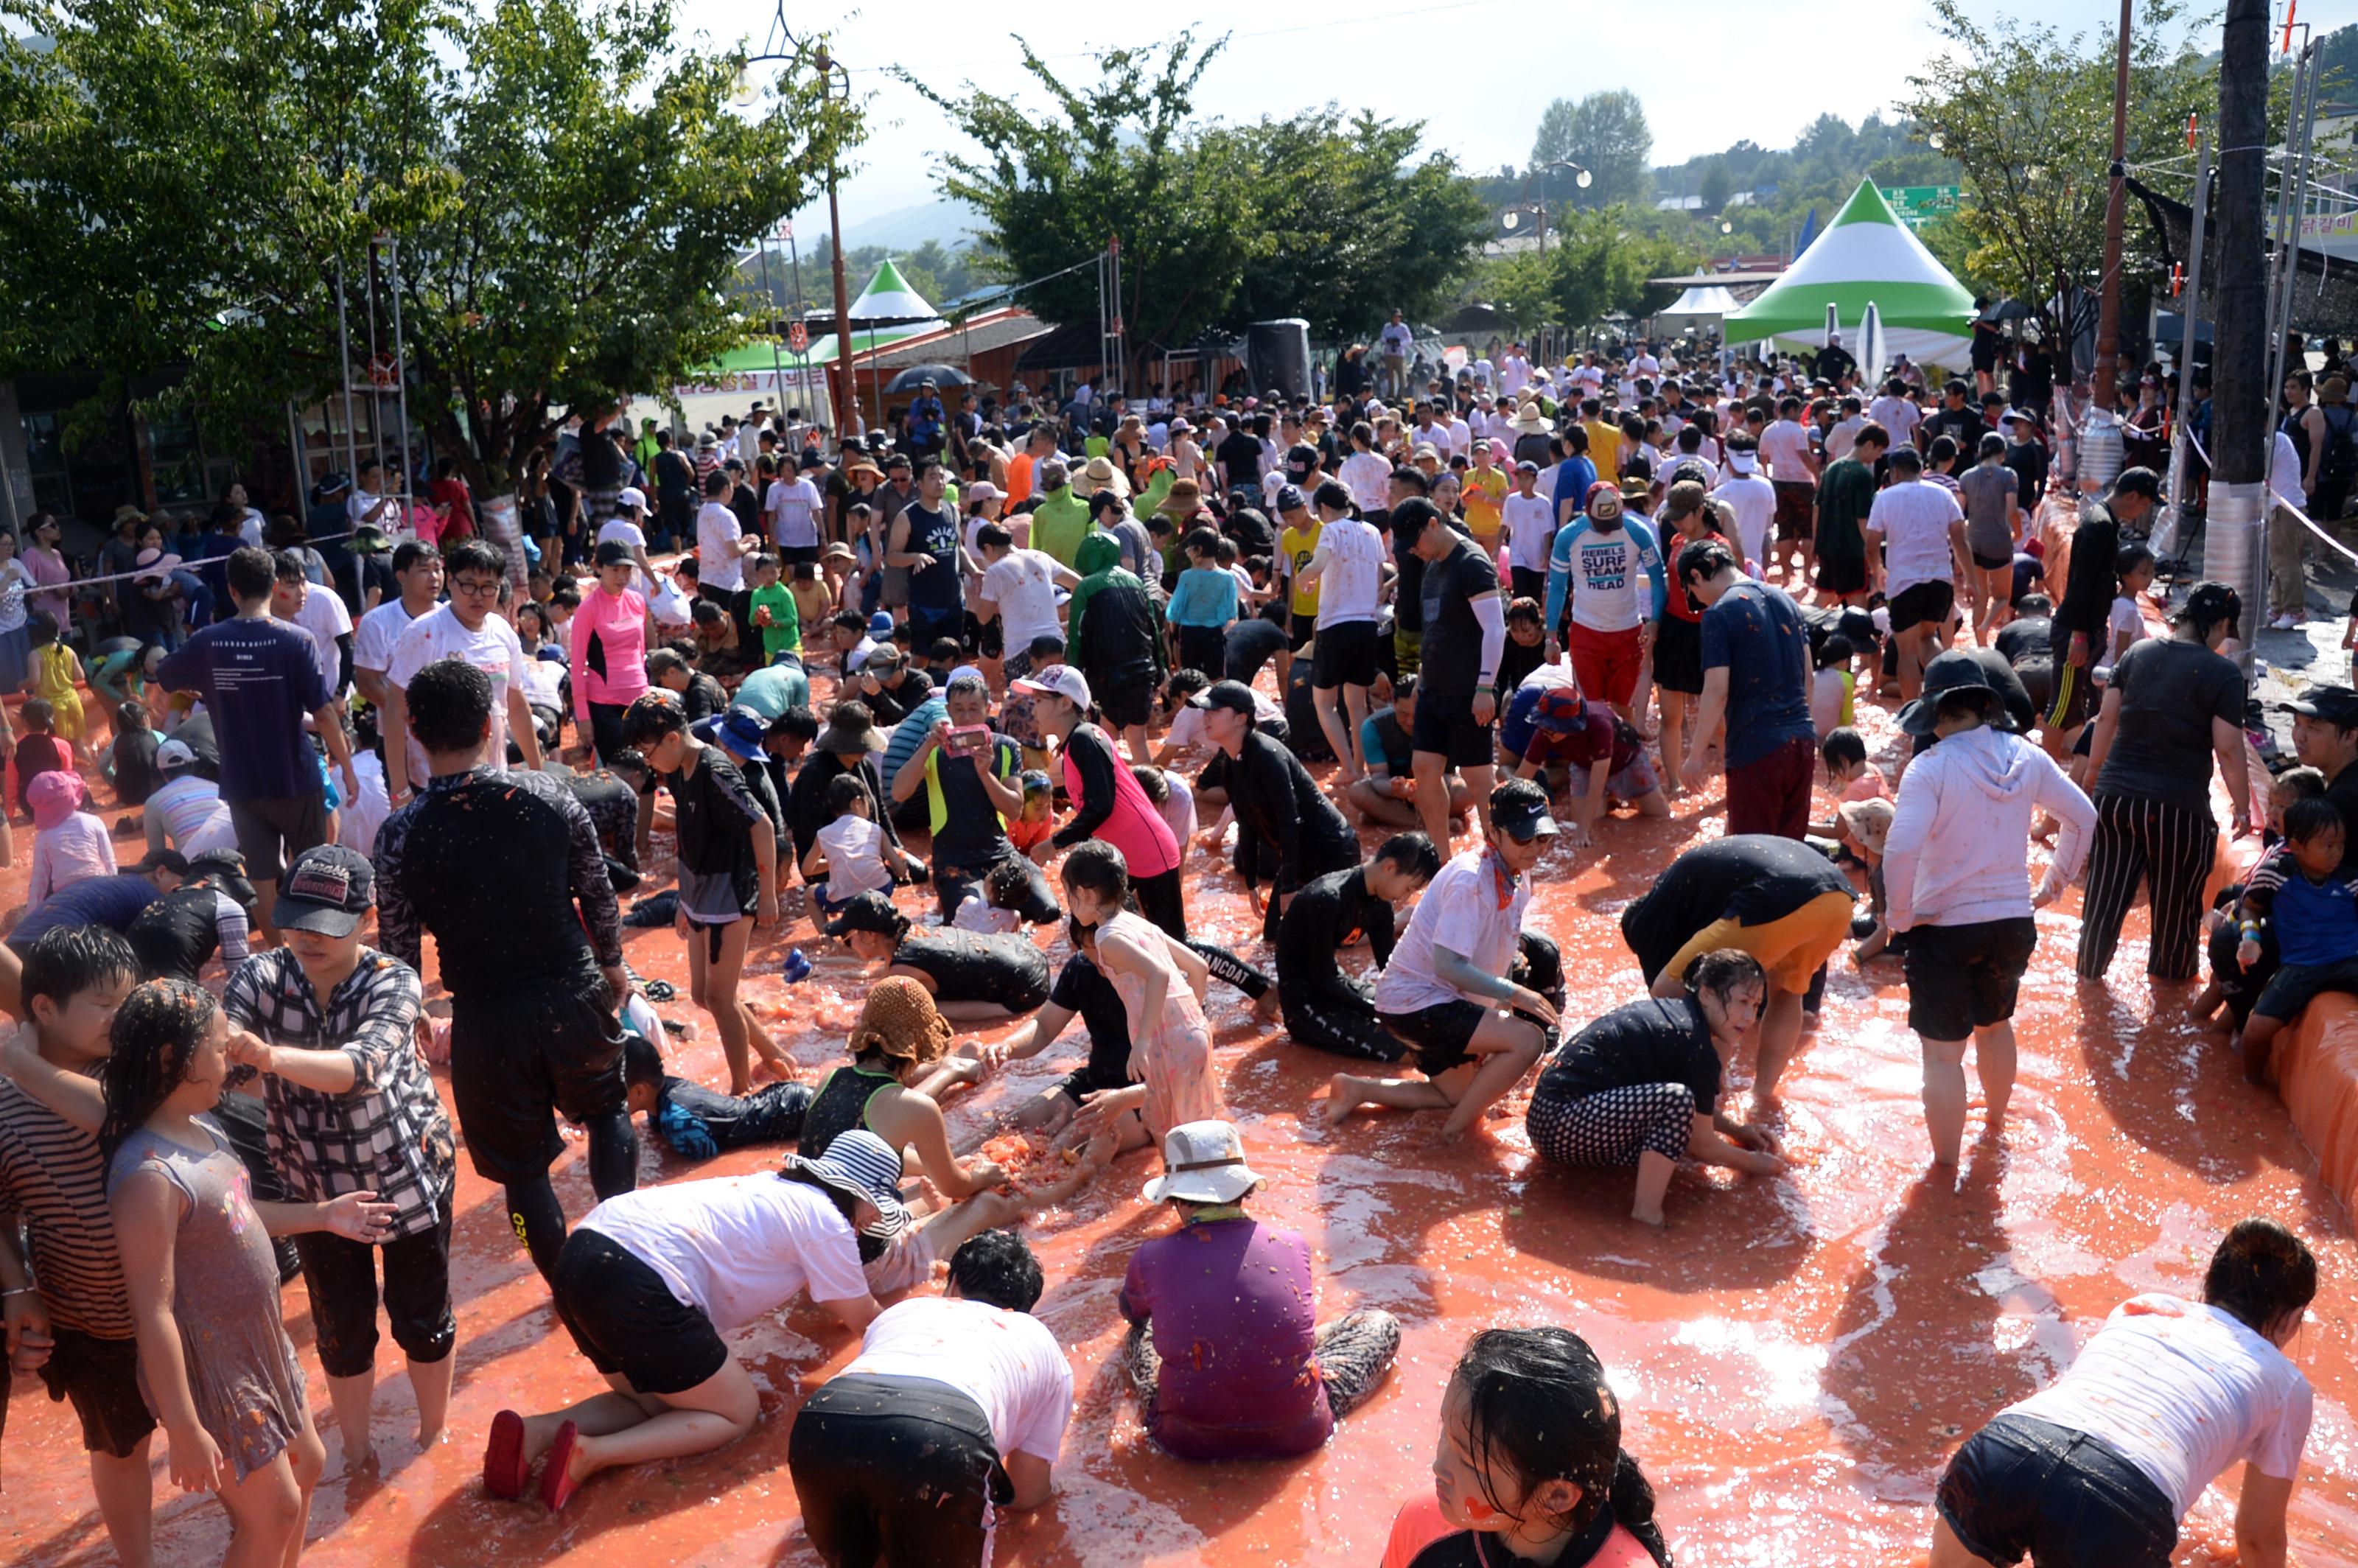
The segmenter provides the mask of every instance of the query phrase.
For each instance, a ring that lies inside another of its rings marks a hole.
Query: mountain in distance
[[[980,214],[966,203],[945,199],[938,199],[846,222],[842,241],[847,251],[875,247],[898,254],[913,251],[928,240],[936,241],[946,252],[964,249],[972,243],[971,230],[980,222]],[[824,232],[823,213],[813,232]]]

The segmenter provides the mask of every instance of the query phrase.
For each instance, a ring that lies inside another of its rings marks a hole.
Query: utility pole
[[[2106,209],[2103,271],[2100,282],[2100,308],[2092,384],[2093,409],[2101,416],[2113,416],[2118,399],[2117,351],[2125,201],[2125,129],[2130,75],[2132,12],[2133,0],[2121,0],[2117,43],[2108,200]]]
[[[2219,243],[2213,338],[2212,482],[2209,503],[2206,576],[2235,588],[2243,599],[2242,664],[2250,675],[2252,637],[2266,611],[2266,467],[2272,392],[2262,381],[2268,356],[2263,231],[2267,159],[2267,45],[2269,0],[2229,0],[2223,29],[2218,125],[2217,210]]]
[[[838,370],[841,373],[837,382],[836,407],[838,445],[848,439],[851,429],[850,415],[846,411],[856,398],[855,368],[852,357],[848,292],[838,196],[838,159],[831,150],[828,162],[827,187]],[[826,91],[830,92],[839,73],[847,107],[851,94],[848,74],[822,43],[816,55],[816,63],[821,73]]]

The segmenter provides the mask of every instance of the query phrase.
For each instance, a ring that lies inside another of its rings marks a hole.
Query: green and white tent
[[[1870,303],[1877,308],[1886,354],[1904,353],[1920,364],[1962,366],[1967,360],[1974,308],[1973,297],[1898,218],[1872,182],[1863,182],[1829,226],[1775,282],[1747,306],[1725,319],[1725,340],[1731,344],[1770,340],[1784,349],[1818,348],[1825,343],[1829,306],[1833,308],[1847,346],[1856,351],[1858,327]]]

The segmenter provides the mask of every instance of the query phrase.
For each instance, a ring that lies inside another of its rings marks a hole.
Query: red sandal
[[[529,1463],[525,1454],[525,1426],[522,1417],[513,1410],[501,1410],[492,1419],[483,1461],[482,1477],[485,1492],[493,1498],[512,1499],[521,1496],[529,1478]]]
[[[578,1445],[579,1434],[575,1422],[568,1421],[561,1425],[545,1459],[540,1486],[540,1497],[545,1506],[552,1512],[560,1510],[579,1487],[579,1482],[571,1479],[568,1474],[570,1461]]]

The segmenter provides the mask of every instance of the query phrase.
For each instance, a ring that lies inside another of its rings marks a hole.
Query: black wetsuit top
[[[1045,956],[1029,936],[1020,933],[992,934],[946,929],[904,937],[891,961],[922,971],[934,981],[936,1002],[999,1002],[1015,1013],[1033,1011],[1050,998],[1051,974]]]

